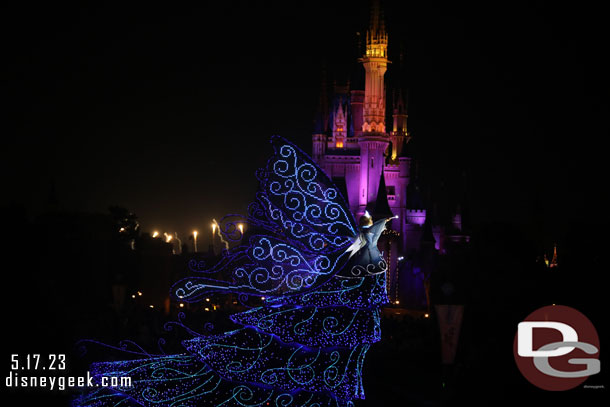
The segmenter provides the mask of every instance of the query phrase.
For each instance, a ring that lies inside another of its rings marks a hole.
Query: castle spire
[[[385,89],[384,76],[389,62],[387,58],[388,35],[385,30],[385,25],[383,21],[383,15],[380,9],[379,0],[372,0],[371,9],[371,18],[366,38],[366,49],[365,54],[361,59],[366,72],[365,82],[364,121],[362,128],[363,132],[385,133]]]
[[[367,33],[367,46],[369,41],[368,40],[372,38],[379,38],[385,34],[385,27],[382,8],[380,6],[380,0],[371,0],[371,10],[370,17],[369,30]]]

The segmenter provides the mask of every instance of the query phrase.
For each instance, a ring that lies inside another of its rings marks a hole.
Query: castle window
[[[343,141],[341,140],[336,142],[336,147],[339,148],[343,148],[344,146]]]
[[[374,158],[371,158],[371,168],[374,168]]]
[[[387,186],[386,189],[387,195],[392,196],[396,195],[395,194],[395,186]]]

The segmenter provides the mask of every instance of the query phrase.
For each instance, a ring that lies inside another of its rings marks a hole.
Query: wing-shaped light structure
[[[120,406],[126,405],[192,407],[199,406],[252,407],[280,406],[285,407],[354,407],[353,399],[364,399],[362,369],[366,353],[370,346],[381,339],[380,308],[387,300],[385,272],[353,274],[353,267],[371,258],[369,245],[376,251],[376,243],[385,221],[372,226],[367,234],[358,230],[346,203],[333,183],[309,157],[295,146],[282,138],[274,137],[271,141],[275,153],[259,173],[260,189],[245,219],[229,215],[217,224],[226,241],[240,241],[240,245],[225,251],[217,265],[207,269],[195,261],[189,265],[196,275],[184,279],[173,285],[172,294],[182,302],[195,302],[213,291],[265,296],[261,306],[231,315],[231,320],[241,328],[215,335],[205,335],[192,331],[193,337],[182,342],[186,353],[175,355],[152,355],[147,359],[95,363],[90,369],[96,384],[110,377],[130,377],[132,386],[109,389],[99,388],[85,393],[74,405],[83,407]],[[244,236],[239,225],[247,221],[249,236]]]

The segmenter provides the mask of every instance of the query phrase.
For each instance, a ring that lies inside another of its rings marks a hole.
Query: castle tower
[[[367,41],[365,54],[360,60],[365,68],[365,83],[362,132],[358,141],[360,148],[360,190],[358,191],[359,213],[363,213],[368,204],[376,201],[380,178],[385,162],[385,152],[389,143],[389,139],[385,129],[385,90],[384,75],[388,65],[387,52],[388,38],[381,13],[378,0],[374,0],[372,4],[370,25],[367,34]]]

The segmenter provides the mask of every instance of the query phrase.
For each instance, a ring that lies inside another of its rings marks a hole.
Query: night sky
[[[0,205],[23,204],[32,217],[44,209],[52,182],[62,209],[101,212],[114,203],[137,213],[144,231],[207,231],[212,218],[243,210],[256,189],[254,174],[271,150],[267,142],[272,133],[287,137],[310,152],[312,120],[317,103],[322,65],[340,82],[354,63],[356,32],[365,33],[369,13],[367,1],[297,2],[202,2],[197,6],[149,2],[144,7],[123,3],[82,6],[15,4],[2,9],[4,124],[2,155],[3,195]],[[409,88],[409,129],[420,142],[423,165],[434,182],[466,172],[470,178],[472,222],[542,223],[541,239],[553,239],[568,223],[593,222],[608,205],[606,148],[601,147],[608,136],[608,26],[602,12],[580,3],[520,2],[465,6],[455,1],[446,6],[434,2],[385,2],[391,61],[403,46],[407,66],[402,80]]]

